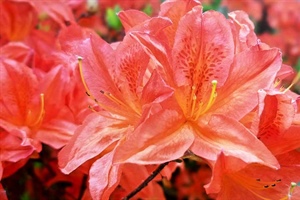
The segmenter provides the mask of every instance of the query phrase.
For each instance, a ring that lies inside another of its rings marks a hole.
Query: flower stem
[[[144,181],[135,189],[125,197],[121,200],[128,200],[138,193],[140,191],[145,187],[147,186],[149,182],[153,180],[163,169],[164,167],[168,165],[169,162],[167,162],[160,164],[152,173],[152,174]]]

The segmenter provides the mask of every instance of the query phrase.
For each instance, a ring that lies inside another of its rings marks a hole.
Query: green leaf
[[[120,30],[122,26],[122,25],[117,14],[121,9],[120,6],[116,5],[112,10],[112,8],[108,8],[106,11],[105,18],[106,22],[109,27],[114,29],[116,30]]]
[[[143,12],[145,13],[150,16],[151,16],[153,12],[153,8],[152,8],[151,4],[148,4],[144,7]]]

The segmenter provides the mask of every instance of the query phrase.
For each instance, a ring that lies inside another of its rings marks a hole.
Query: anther
[[[264,185],[264,188],[269,188],[269,185]]]

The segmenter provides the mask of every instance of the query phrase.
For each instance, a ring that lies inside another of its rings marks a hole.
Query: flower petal
[[[179,22],[182,17],[183,16],[193,8],[194,6],[201,5],[199,1],[195,0],[179,0],[175,1],[167,1],[162,4],[161,5],[161,10],[159,14],[159,16],[164,16],[169,18],[172,22],[172,26],[169,27],[164,31],[168,37],[168,41],[170,46],[172,47],[174,43],[175,35],[177,28]]]
[[[136,10],[126,10],[118,13],[118,16],[121,21],[124,28],[126,32],[132,28],[133,27],[151,18],[146,14],[143,12]]]
[[[197,93],[202,94],[206,87],[211,88],[211,80],[218,80],[218,86],[222,86],[227,78],[233,56],[233,41],[229,23],[223,15],[217,12],[209,11],[202,14],[202,7],[194,7],[191,12],[188,13],[180,20],[176,34],[175,41],[172,54],[173,62],[174,77],[177,84],[179,86],[187,85],[191,87],[194,86],[199,87],[200,91]]]
[[[258,103],[258,97],[257,92],[261,89],[267,89],[271,87],[274,82],[277,73],[281,66],[281,55],[278,49],[263,50],[259,50],[259,47],[252,47],[249,51],[245,51],[237,55],[236,56],[232,65],[231,68],[228,79],[222,88],[217,91],[218,95],[216,100],[210,110],[217,113],[221,113],[225,115],[230,115],[231,117],[239,120],[251,111]]]
[[[104,150],[112,144],[117,141],[122,137],[124,133],[130,129],[129,125],[124,125],[122,121],[112,118],[108,113],[102,112],[103,117],[97,113],[89,115],[84,122],[83,125],[78,128],[68,144],[59,152],[59,165],[64,173],[69,173],[82,164],[88,160],[100,154]]]
[[[196,133],[195,141],[191,148],[192,151],[197,155],[205,158],[209,160],[216,160],[218,154],[222,151],[226,155],[230,155],[240,159],[247,163],[260,163],[274,168],[279,167],[276,159],[263,143],[259,140],[247,129],[240,123],[233,119],[222,115],[213,115],[210,120],[208,124],[200,124],[197,126],[194,125],[193,127]]]
[[[99,159],[93,164],[90,170],[89,177],[90,175],[89,182],[89,187],[92,198],[95,199],[105,200],[109,198],[111,194],[118,185],[121,177],[122,169],[122,165],[112,165],[112,160],[114,153],[115,152],[110,152]]]
[[[141,164],[160,164],[160,163],[172,160],[177,159],[182,156],[188,150],[194,139],[192,132],[183,127],[184,120],[181,115],[177,112],[173,110],[162,109],[161,111],[157,111],[153,114],[148,117],[136,128],[134,132],[128,135],[125,140],[121,141],[120,145],[116,149],[116,154],[113,162],[121,163],[119,162],[127,162]],[[156,110],[158,108],[152,108],[152,110]]]

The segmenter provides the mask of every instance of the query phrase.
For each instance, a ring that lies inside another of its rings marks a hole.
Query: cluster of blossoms
[[[199,181],[199,191],[204,184],[205,192],[213,199],[300,199],[300,164],[300,96],[289,89],[299,81],[300,73],[295,75],[289,86],[283,87],[281,81],[295,72],[292,68],[283,64],[281,51],[268,45],[254,33],[254,25],[245,12],[235,11],[228,13],[228,18],[216,11],[204,11],[201,3],[196,0],[168,0],[160,5],[160,10],[154,9],[155,16],[151,17],[139,10],[127,10],[119,12],[118,16],[124,28],[125,36],[121,41],[109,44],[95,32],[95,24],[84,26],[91,17],[82,17],[83,9],[87,9],[89,14],[97,12],[93,7],[83,8],[83,1],[65,3],[61,1],[44,3],[27,0],[2,0],[1,5],[7,11],[1,14],[1,23],[9,28],[1,30],[1,44],[0,155],[0,180],[10,176],[27,163],[29,159],[43,159],[39,153],[45,145],[55,149],[49,157],[50,172],[37,171],[39,180],[49,185],[58,180],[70,181],[74,186],[69,192],[79,199],[122,199],[149,177],[158,165],[162,177],[158,177],[133,197],[143,199],[164,199],[163,191],[157,181],[166,188],[179,165],[184,173],[184,167],[177,162],[186,159],[200,161],[211,169],[211,176]],[[46,12],[49,16],[45,19],[38,18],[38,12]],[[5,189],[0,185],[0,198],[6,198]],[[23,9],[13,19],[9,15],[17,9]],[[83,181],[89,182],[86,188],[79,185]],[[157,1],[148,1],[155,6]],[[50,31],[44,31],[45,27],[50,27]],[[199,198],[196,191],[193,198]],[[44,28],[35,28],[36,24]],[[19,26],[20,21],[26,25]]]

